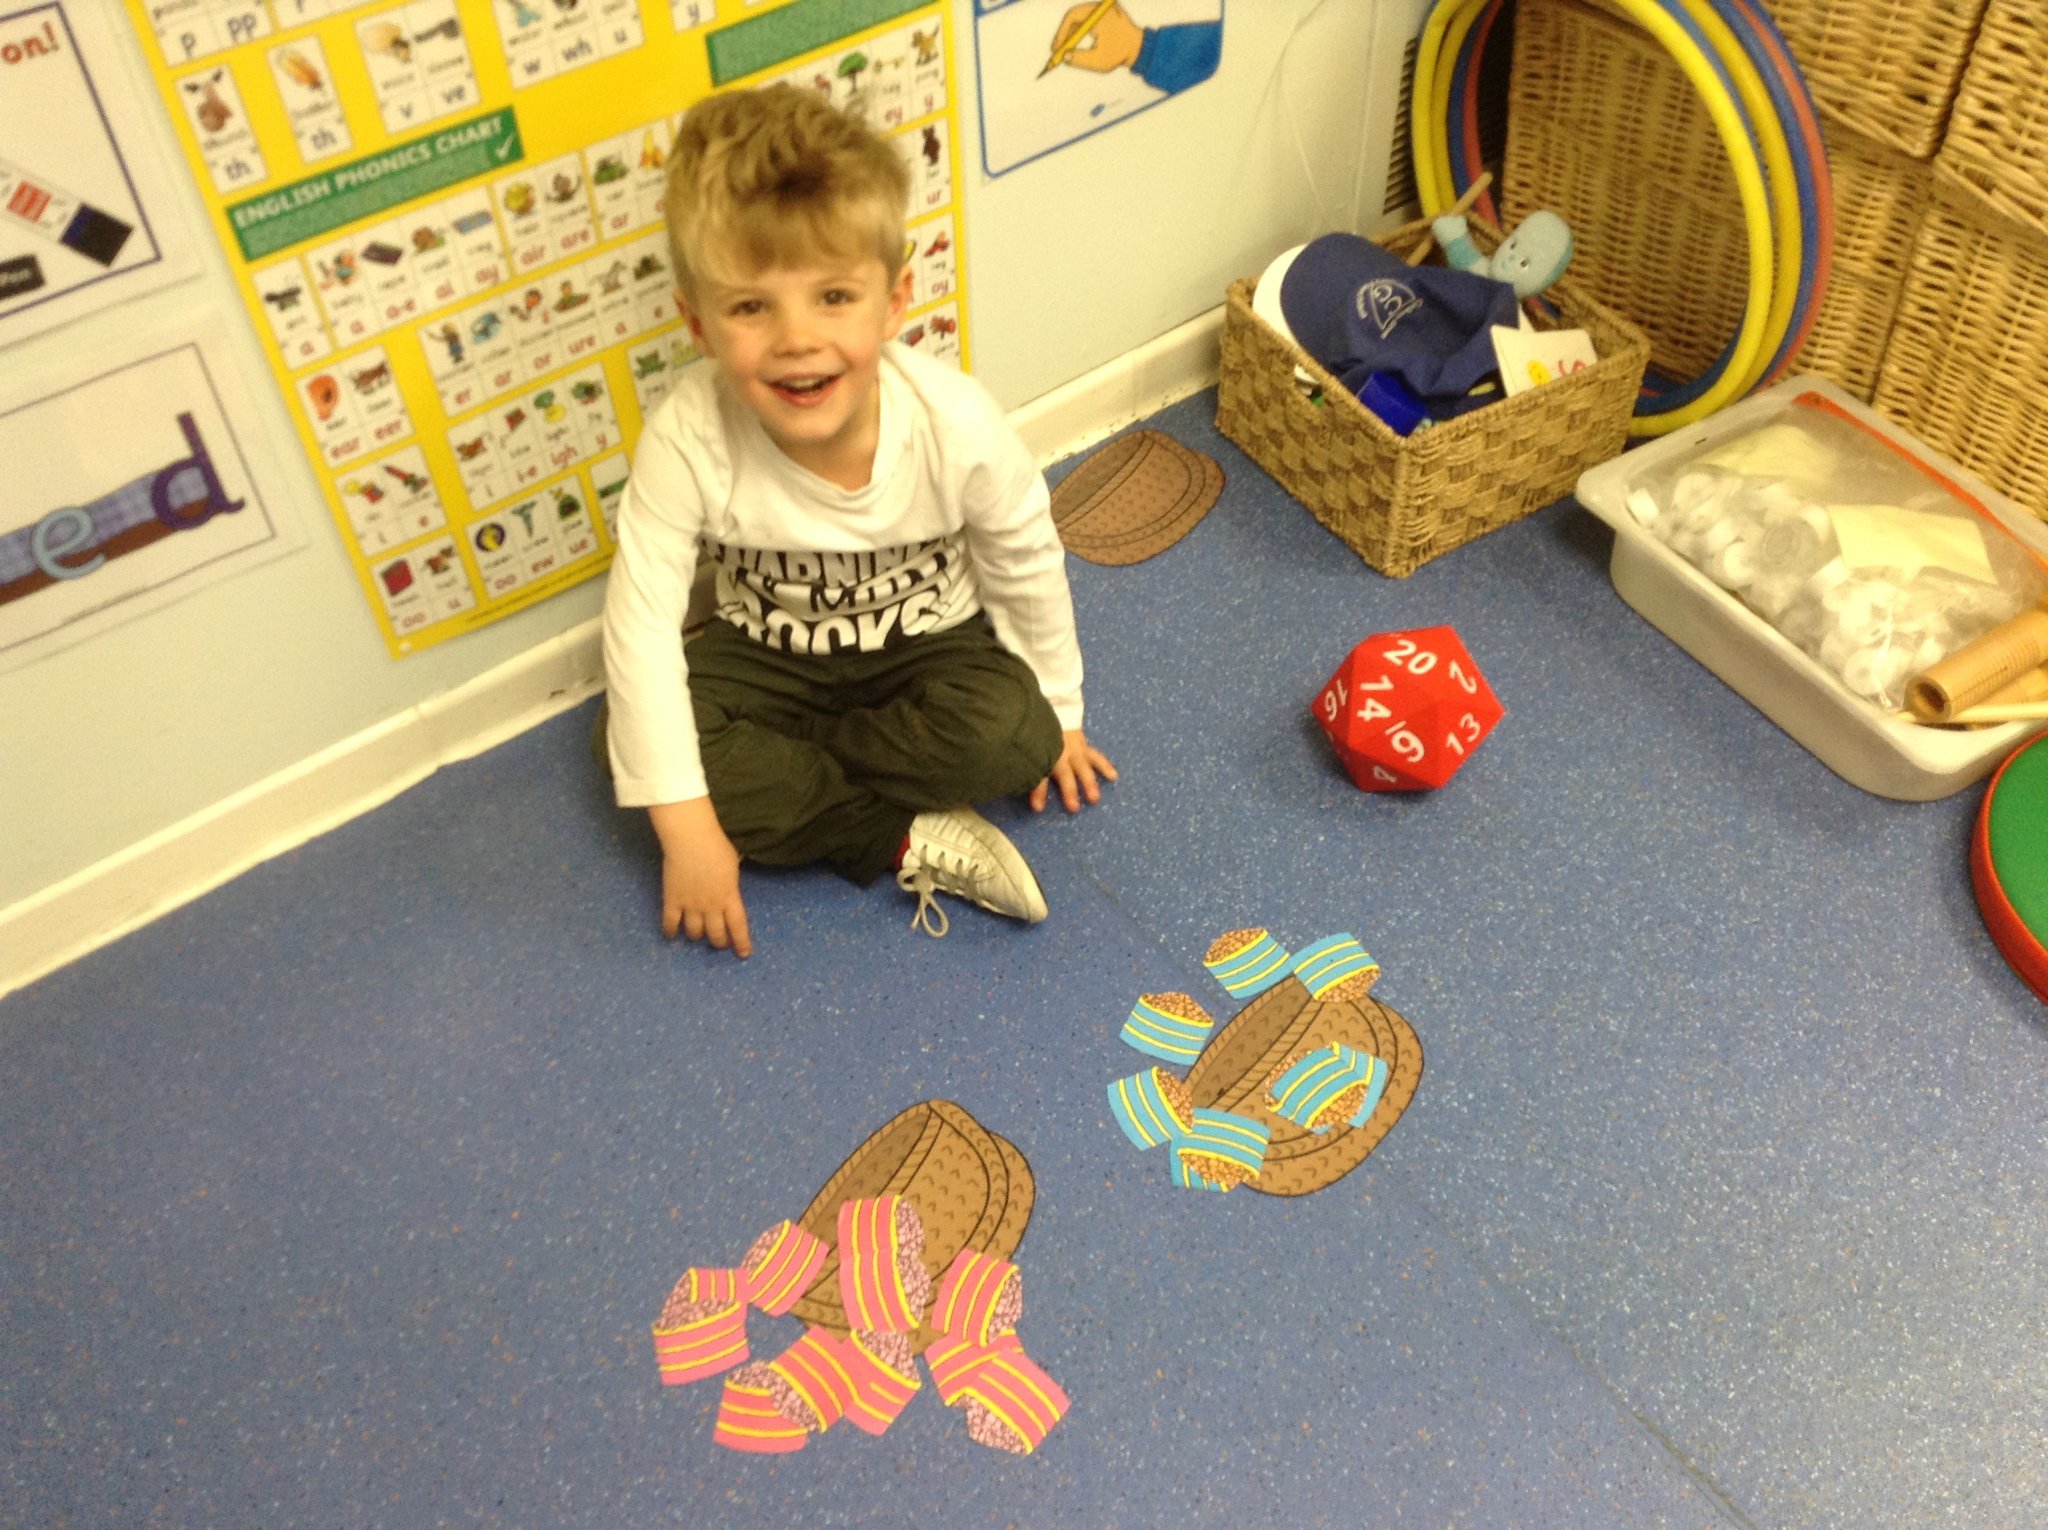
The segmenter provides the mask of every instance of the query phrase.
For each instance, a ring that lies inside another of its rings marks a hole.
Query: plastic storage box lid
[[[1983,503],[2018,541],[2048,557],[2048,533],[2022,509],[1824,378],[1794,378],[1700,421],[1586,471],[1579,479],[1576,498],[1617,533],[1609,571],[1623,600],[1769,717],[1843,779],[1876,795],[1919,802],[1947,796],[1990,773],[2038,724],[2013,723],[1974,730],[1941,730],[1903,721],[1854,693],[1762,617],[1638,523],[1625,504],[1629,491],[1659,471],[1768,424],[1798,397],[1815,394],[1911,453]]]

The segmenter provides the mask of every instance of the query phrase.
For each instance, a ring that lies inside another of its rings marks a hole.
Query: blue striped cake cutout
[[[1170,1171],[1172,1183],[1181,1188],[1220,1193],[1224,1193],[1225,1187],[1210,1182],[1195,1174],[1183,1158],[1177,1153],[1171,1155]]]
[[[1354,1128],[1363,1126],[1372,1115],[1385,1091],[1390,1075],[1390,1067],[1381,1059],[1371,1058],[1377,1065],[1368,1084],[1365,1097],[1359,1109],[1349,1120],[1348,1124]]]
[[[1354,934],[1340,933],[1315,942],[1296,956],[1292,968],[1293,973],[1302,980],[1312,996],[1319,998],[1342,983],[1364,974],[1378,975],[1380,966],[1361,946]]]
[[[1189,996],[1179,994],[1143,995],[1132,1010],[1121,1032],[1121,1039],[1132,1047],[1168,1062],[1186,1065],[1192,1062],[1205,1047],[1215,1023]],[[1199,1019],[1173,1014],[1154,1001],[1180,999],[1200,1015]]]
[[[1205,959],[1205,966],[1234,997],[1244,998],[1254,996],[1279,983],[1289,974],[1291,955],[1273,940],[1269,933],[1262,929],[1253,932],[1255,938],[1245,947],[1224,956]]]
[[[1187,1161],[1190,1155],[1211,1157],[1241,1167],[1255,1176],[1263,1167],[1270,1134],[1263,1124],[1250,1118],[1229,1112],[1196,1107],[1191,1131],[1174,1143],[1173,1154],[1176,1164],[1176,1184],[1195,1179]]]
[[[1330,1128],[1309,1125],[1347,1090],[1364,1085],[1367,1091],[1365,1109],[1349,1123],[1360,1124],[1384,1089],[1387,1069],[1380,1059],[1341,1043],[1307,1053],[1281,1075],[1271,1087],[1275,1113],[1319,1135]]]
[[[1107,1092],[1112,1114],[1128,1139],[1141,1150],[1185,1138],[1186,1132],[1171,1109],[1160,1086],[1160,1070],[1156,1067],[1110,1082]]]

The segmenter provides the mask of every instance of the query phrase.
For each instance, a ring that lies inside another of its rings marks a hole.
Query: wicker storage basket
[[[1218,427],[1373,568],[1401,578],[1431,559],[1570,494],[1582,470],[1621,452],[1649,350],[1640,330],[1604,310],[1569,278],[1551,290],[1565,326],[1586,328],[1599,359],[1592,367],[1402,438],[1251,309],[1254,282],[1245,278],[1230,285],[1222,341],[1217,420]],[[1384,248],[1406,252],[1429,232],[1420,221],[1377,240]],[[1308,371],[1322,392],[1315,403],[1296,385],[1295,367]],[[1474,240],[1489,249],[1497,236],[1474,220]]]
[[[1874,401],[1883,412],[2029,509],[2048,519],[2048,245],[2030,225],[2003,217],[1937,172],[1934,204],[1923,221]]]
[[[1928,165],[1833,123],[1822,125],[1834,187],[1836,226],[1829,288],[1808,339],[1794,360],[1793,372],[1826,376],[1865,401],[1871,400],[1905,284],[1907,263],[1930,192],[1932,176]]]
[[[1686,78],[1657,42],[1628,20],[1577,0],[1522,0],[1518,9],[1502,211],[1511,225],[1536,207],[1552,207],[1573,226],[1576,246],[1573,271],[1601,302],[1639,323],[1650,338],[1653,365],[1667,377],[1694,378],[1714,362],[1739,327],[1747,294],[1747,242],[1732,174],[1710,119]],[[1927,166],[1835,122],[1822,125],[1834,181],[1837,222],[1829,293],[1793,369],[1826,375],[1866,401],[1872,396],[1930,176]]]
[[[1821,108],[1839,122],[1912,157],[1926,159],[1936,152],[1968,61],[1986,0],[1765,0]],[[2013,9],[2036,6],[2040,0],[2014,0]]]
[[[1940,153],[1940,165],[2000,209],[2048,232],[2048,21],[2042,15],[2042,0],[1990,0]]]

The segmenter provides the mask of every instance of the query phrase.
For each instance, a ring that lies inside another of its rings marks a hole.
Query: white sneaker
[[[1025,858],[1004,834],[972,808],[922,812],[910,823],[908,847],[897,875],[898,886],[919,896],[912,923],[936,937],[946,934],[950,920],[932,897],[935,891],[967,899],[991,911],[1030,923],[1042,921],[1049,911],[1041,889]]]

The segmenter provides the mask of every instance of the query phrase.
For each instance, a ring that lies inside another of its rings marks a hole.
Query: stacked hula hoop
[[[1834,231],[1833,195],[1816,109],[1788,47],[1758,0],[1604,0],[1646,30],[1667,50],[1699,94],[1728,156],[1748,233],[1748,295],[1739,329],[1713,365],[1689,383],[1646,384],[1631,430],[1636,435],[1659,435],[1694,422],[1782,376],[1805,342],[1825,296]],[[1505,0],[1438,0],[1420,37],[1411,106],[1416,179],[1424,212],[1433,216],[1452,207],[1480,173],[1477,91],[1480,63]],[[1498,222],[1488,198],[1476,204],[1481,215]]]

